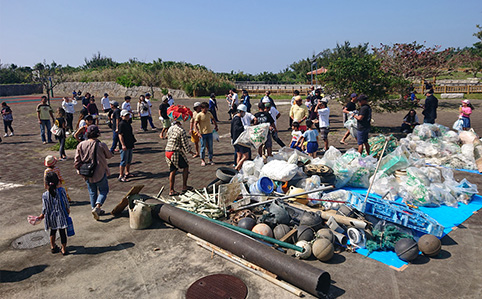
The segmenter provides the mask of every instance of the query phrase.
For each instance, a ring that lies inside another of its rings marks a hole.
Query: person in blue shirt
[[[314,126],[312,121],[307,119],[306,123],[307,129],[303,134],[301,143],[306,142],[307,142],[306,147],[306,151],[311,157],[316,158],[316,154],[319,146],[318,145],[318,130],[314,130],[313,127]]]
[[[250,97],[247,90],[243,90],[243,100],[242,104],[244,104],[247,108],[247,112],[249,113],[251,112],[251,108]]]

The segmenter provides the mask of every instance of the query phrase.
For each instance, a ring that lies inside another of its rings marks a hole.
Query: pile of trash
[[[423,124],[415,127],[413,133],[408,134],[407,137],[400,140],[400,145],[404,146],[412,153],[425,159],[426,163],[452,168],[473,170],[477,169],[474,154],[474,144],[470,143],[466,143],[462,144],[460,136],[469,133],[462,130],[459,134],[440,124]]]

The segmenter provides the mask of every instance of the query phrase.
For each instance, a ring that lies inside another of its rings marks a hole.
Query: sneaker
[[[206,164],[203,160],[201,163],[201,166],[206,166]]]
[[[100,208],[94,207],[96,208],[92,209],[92,214],[94,218],[94,219],[98,221],[99,220]]]
[[[210,160],[208,164],[210,165],[214,165],[215,164],[211,159],[211,162]]]
[[[14,133],[12,131],[9,136],[14,136]]]
[[[45,140],[43,143],[44,145],[48,143],[46,142]]]
[[[8,134],[6,133],[5,132],[4,137],[8,137]]]

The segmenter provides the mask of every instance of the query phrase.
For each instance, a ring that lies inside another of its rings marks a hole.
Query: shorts
[[[180,168],[183,169],[188,168],[188,164],[185,160],[182,155],[179,155],[179,163],[178,163]],[[172,163],[171,162],[170,168],[170,172],[172,172],[178,170],[178,168]]]
[[[462,128],[471,128],[470,118],[468,117],[462,116],[462,118],[461,118],[463,123],[462,124]]]
[[[361,130],[357,130],[357,144],[360,145],[367,143],[368,143],[368,137],[370,129],[369,128],[367,129]]]
[[[191,136],[191,141],[194,143],[198,143],[200,141],[200,137],[199,136],[196,132],[192,131]]]
[[[319,128],[320,135],[319,133],[319,135],[322,140],[327,140],[328,138],[328,134],[330,130],[329,127],[321,127],[323,128]]]
[[[268,148],[272,148],[272,138],[271,133],[268,133],[266,141],[264,144],[265,147]]]
[[[237,153],[246,154],[244,153],[249,153],[250,148],[237,144],[235,145],[234,146],[235,150]]]
[[[120,162],[120,166],[126,166],[127,164],[131,164],[132,160],[133,153],[133,149],[126,149],[125,151],[123,150],[120,151],[121,160]]]
[[[171,124],[171,122],[169,118],[167,119],[163,119],[162,124],[164,129],[165,128],[170,128]]]
[[[309,142],[307,143],[307,147],[306,149],[307,153],[313,153],[317,151],[318,149],[318,143],[316,142]]]
[[[302,150],[299,146],[295,147],[295,143],[296,145],[297,141],[292,141],[290,145],[290,148],[296,149],[297,150],[302,151]]]

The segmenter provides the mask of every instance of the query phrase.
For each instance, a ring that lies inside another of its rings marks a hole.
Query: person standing
[[[167,97],[169,106],[173,106],[175,102],[174,101],[172,94],[169,92],[168,91]]]
[[[306,151],[311,158],[316,158],[318,147],[318,136],[319,134],[315,127],[314,129],[314,124],[311,120],[307,120],[306,123],[307,129],[303,134],[300,142],[302,145],[305,141],[306,143]]]
[[[45,229],[50,231],[50,241],[51,253],[58,253],[59,251],[64,255],[69,254],[66,248],[67,242],[67,237],[66,230],[68,226],[67,218],[70,213],[70,208],[65,189],[59,186],[60,184],[60,180],[55,172],[51,172],[46,175],[45,184],[49,189],[42,194],[42,213],[37,217],[40,219],[45,219]],[[59,231],[61,242],[61,249],[55,244],[57,230]]]
[[[424,116],[424,123],[434,124],[437,117],[437,113],[436,111],[438,107],[438,99],[432,94],[434,93],[433,89],[428,89],[425,94],[426,94],[426,98],[422,113]]]
[[[271,103],[268,98],[265,98],[261,101],[263,102],[265,106],[265,110],[270,114],[274,121],[275,128],[277,128],[277,119],[281,118],[281,113],[274,107],[271,104]],[[274,140],[281,146],[279,147],[284,147],[286,146],[282,140],[278,137],[278,133],[277,130],[271,130],[271,134],[273,139]]]
[[[295,90],[294,89],[293,94],[291,101],[291,104],[290,109],[294,104],[295,106],[295,100],[296,96],[299,96],[300,94],[299,90]],[[290,116],[289,121],[289,126],[288,131],[292,129],[293,120]],[[299,127],[299,124],[298,125]]]
[[[357,94],[356,93],[352,93],[350,97],[350,101],[347,103],[343,109],[344,122],[346,122],[353,114],[356,109],[357,98]],[[340,141],[341,144],[346,144],[346,140],[349,136],[350,135],[350,131],[348,128],[346,132]]]
[[[462,127],[465,132],[471,128],[470,117],[474,109],[474,107],[470,102],[469,100],[463,100],[462,103],[462,107],[461,105],[459,109],[460,115],[461,120],[462,118]]]
[[[87,108],[88,114],[92,116],[96,125],[100,124],[99,123],[99,118],[98,116],[99,112],[97,107],[95,103],[95,99],[93,96],[90,98],[90,102],[87,106]]]
[[[260,102],[263,102],[263,100],[268,99],[271,105],[271,107],[277,108],[276,107],[276,105],[274,101],[270,96],[271,92],[268,90],[269,91],[265,91],[265,95],[264,96],[261,100]]]
[[[122,110],[120,116],[121,114],[121,120],[118,126],[118,133],[122,148],[120,152],[121,159],[120,164],[120,174],[118,178],[119,182],[127,182],[128,178],[133,176],[130,171],[131,162],[132,162],[134,143],[135,145],[136,140],[134,136],[131,124],[129,123],[129,119],[131,115],[127,110]]]
[[[161,139],[167,139],[166,134],[171,125],[171,121],[167,113],[168,108],[170,107],[168,103],[168,99],[166,96],[163,100],[163,101],[159,107],[159,116],[162,118],[163,128],[160,134],[161,138],[160,136]]]
[[[111,111],[110,101],[107,93],[104,93],[104,95],[102,99],[101,98],[101,103],[103,108],[103,112],[105,113],[109,113],[110,109]]]
[[[145,133],[147,130],[148,121],[149,113],[149,106],[147,102],[145,101],[145,97],[146,96],[142,95],[140,97],[139,95],[139,100],[137,104],[137,110],[139,114],[141,121],[141,128]]]
[[[201,137],[201,166],[206,166],[205,157],[206,146],[208,151],[209,165],[214,165],[213,158],[213,131],[212,127],[211,122],[213,122],[215,131],[218,131],[218,127],[216,122],[212,114],[208,111],[209,107],[209,103],[203,102],[200,107],[201,107],[201,111],[197,114],[194,125],[194,129]]]
[[[246,112],[249,113],[251,112],[251,108],[250,97],[247,90],[244,90],[242,91],[243,95],[243,99],[242,104],[244,104],[246,106],[247,110]]]
[[[126,110],[133,115],[133,112],[131,106],[131,97],[129,96],[125,96],[123,104],[121,106],[121,110]],[[130,117],[129,122],[132,123],[132,118],[131,119]]]
[[[60,132],[61,133],[55,137],[59,140],[59,153],[60,161],[63,161],[67,159],[67,157],[65,151],[66,130],[67,127],[66,122],[65,110],[62,108],[60,106],[57,110],[57,117],[55,123],[59,128]]]
[[[232,120],[232,115],[234,115],[236,113],[239,100],[235,88],[231,88],[233,89],[230,89],[228,94],[227,95],[226,101],[228,102],[229,110],[228,112],[229,116],[229,120]]]
[[[178,169],[183,169],[183,174],[182,193],[193,189],[192,187],[187,185],[189,173],[189,165],[187,155],[187,153],[193,154],[186,132],[182,127],[182,125],[179,121],[173,120],[173,125],[169,129],[167,133],[167,142],[165,152],[166,161],[170,171],[169,180],[170,196],[175,196],[180,194],[175,191],[175,176]]]
[[[116,150],[117,145],[118,147],[118,152],[122,147],[122,146],[119,140],[118,131],[118,126],[121,119],[121,109],[119,109],[119,103],[115,101],[111,103],[111,110],[109,113],[109,120],[111,121],[113,134],[112,144],[110,150],[113,155]]]
[[[368,142],[368,138],[371,127],[372,109],[368,103],[368,97],[362,93],[357,99],[361,107],[360,108],[358,114],[354,116],[357,121],[357,137],[358,151],[361,155],[363,152],[363,147],[364,145],[368,156],[370,153],[370,146]]]
[[[53,114],[53,110],[49,104],[47,104],[47,97],[42,95],[41,99],[41,103],[36,107],[38,122],[40,125],[40,131],[41,137],[43,144],[52,143],[53,143],[52,138],[52,134],[50,130],[51,128],[51,124],[50,120],[51,118],[54,123],[55,119]],[[47,140],[45,137],[45,131],[47,131]]]
[[[147,103],[149,107],[149,113],[148,120],[150,125],[153,130],[156,129],[156,128],[153,122],[152,115],[152,108],[151,97],[150,93],[146,93],[145,96],[145,100]]]
[[[296,96],[295,99],[295,104],[291,107],[290,112],[290,118],[291,118],[293,122],[297,122],[299,123],[299,127],[302,132],[306,131],[306,128],[305,121],[308,117],[308,110],[304,104],[303,105],[301,96]]]
[[[327,101],[324,97],[322,100],[320,100],[317,106],[315,111],[317,111],[318,117],[318,125],[321,138],[324,142],[324,151],[328,150],[329,143],[328,139],[329,129],[330,123],[329,125],[329,120],[330,110],[327,106]]]
[[[265,104],[261,102],[258,105],[259,112],[254,115],[255,117],[255,125],[257,125],[267,123],[270,125],[269,130],[266,141],[263,145],[258,148],[258,153],[261,158],[263,155],[264,148],[266,149],[267,153],[268,156],[272,156],[272,135],[271,131],[276,131],[275,121],[274,120],[271,116],[269,112],[265,110]]]
[[[96,153],[96,166],[92,177],[82,177],[85,179],[88,189],[92,210],[92,214],[95,220],[99,220],[99,216],[106,213],[101,208],[105,201],[109,192],[107,176],[110,175],[107,163],[107,159],[110,159],[113,155],[109,150],[105,143],[98,141],[100,134],[98,127],[94,125],[90,125],[87,129],[87,134],[88,140],[82,141],[77,147],[74,162],[74,166],[77,170],[77,173],[80,174],[79,170],[82,164],[94,162],[94,153]]]
[[[217,110],[218,108],[215,93],[211,93],[209,101],[209,110],[213,116],[216,121],[219,122],[217,115]]]
[[[70,98],[66,97],[64,97],[61,105],[64,110],[66,114],[67,129],[72,133],[74,131],[73,124],[73,116],[75,112],[75,108],[74,106],[78,103],[73,99],[71,100]]]
[[[231,122],[231,133],[232,145],[235,142],[244,130],[244,126],[242,120],[246,112],[247,108],[244,104],[238,105],[238,112],[233,118]],[[239,171],[241,169],[244,162],[246,160],[249,158],[249,147],[241,146],[243,145],[236,144],[234,147],[237,157],[235,165],[235,169]]]
[[[83,106],[82,111],[83,109],[86,113],[84,114],[87,115],[87,107],[90,104],[91,100],[91,95],[90,93],[86,93],[85,96],[81,96],[81,93],[80,90],[78,94],[78,95],[82,97],[81,98],[82,108]]]
[[[2,107],[1,112],[4,125],[5,134],[4,137],[10,136],[14,136],[14,131],[12,126],[13,118],[13,113],[11,109],[7,104],[6,102],[2,102]],[[9,136],[8,134],[8,130],[9,128],[11,132]]]
[[[200,153],[199,151],[199,147],[200,135],[198,135],[194,129],[194,125],[197,114],[201,111],[201,103],[199,102],[195,102],[193,108],[193,115],[190,121],[190,128],[189,132],[191,136],[191,140],[195,145],[195,153],[193,156],[193,158],[199,157]],[[162,136],[161,134],[161,139],[163,139]]]

